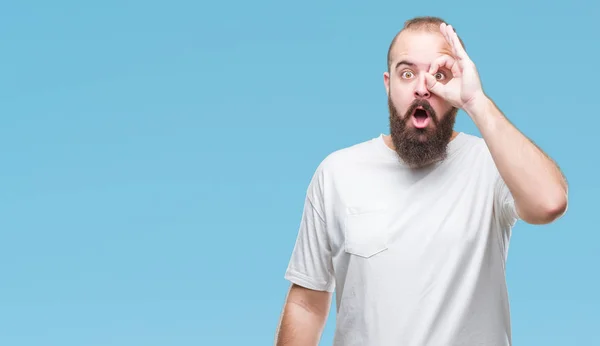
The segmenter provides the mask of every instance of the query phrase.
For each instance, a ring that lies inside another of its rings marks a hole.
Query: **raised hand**
[[[439,29],[446,39],[452,50],[453,56],[444,55],[433,62],[431,66],[428,74],[426,74],[427,88],[432,92],[443,98],[455,107],[465,109],[480,99],[485,97],[477,70],[475,65],[467,54],[452,26],[442,23]],[[452,72],[452,79],[446,83],[433,77],[441,68],[446,68]]]

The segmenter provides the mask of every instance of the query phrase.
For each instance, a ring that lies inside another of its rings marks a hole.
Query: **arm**
[[[493,101],[486,96],[482,94],[479,98],[474,98],[472,102],[464,107],[465,112],[471,117],[481,133],[488,147],[501,176],[514,198],[517,212],[522,220],[531,224],[547,224],[558,218],[567,210],[567,183],[559,168],[543,151],[527,138],[515,127],[508,120],[496,106]]]
[[[567,182],[555,163],[511,124],[483,91],[476,67],[465,51],[453,27],[444,23],[440,25],[440,33],[445,37],[453,52],[453,56],[442,56],[432,63],[429,73],[425,76],[429,90],[443,98],[455,107],[462,108],[472,119],[482,134],[501,177],[513,197],[517,214],[523,221],[533,224],[547,224],[561,216],[567,209]],[[431,73],[436,72],[442,66],[452,72],[452,77],[446,84],[438,82]]]
[[[332,293],[324,291],[319,291],[313,290],[292,284],[287,297],[276,334],[275,346],[301,346],[318,345],[329,313]]]
[[[324,164],[320,164],[314,174],[308,187],[299,229],[293,251],[284,276],[291,284],[276,334],[275,346],[314,346],[318,345],[330,308],[332,295],[335,289],[335,280],[331,249],[325,215],[325,207],[323,187],[325,178]]]

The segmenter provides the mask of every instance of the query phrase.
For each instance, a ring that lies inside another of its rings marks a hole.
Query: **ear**
[[[386,88],[386,93],[389,97],[389,91],[390,87],[389,86],[390,80],[390,76],[389,72],[385,71],[383,75],[385,90]]]

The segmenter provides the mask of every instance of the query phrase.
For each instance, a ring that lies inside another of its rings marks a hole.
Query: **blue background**
[[[457,28],[481,74],[486,91],[519,128],[558,161],[570,181],[570,206],[566,216],[550,226],[517,225],[510,248],[508,274],[515,345],[599,345],[600,229],[597,222],[599,109],[597,67],[600,43],[597,34],[598,2],[507,1],[492,3],[477,1],[442,2],[360,1],[317,2],[229,1],[205,3],[196,1],[61,1],[4,1],[0,7],[0,318],[0,345],[271,345],[289,283],[282,278],[296,237],[305,190],[316,165],[331,151],[387,133],[387,107],[382,77],[389,42],[406,19],[419,15],[440,15]],[[456,129],[480,134],[462,111]],[[331,344],[335,319],[334,306],[321,345]]]

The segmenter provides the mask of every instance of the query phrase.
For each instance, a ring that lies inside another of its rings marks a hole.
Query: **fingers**
[[[445,86],[437,81],[436,80],[433,76],[429,74],[425,74],[425,78],[426,84],[427,89],[436,94],[442,97],[444,97],[445,90],[444,88]]]
[[[452,48],[454,56],[459,60],[467,60],[469,59],[467,54],[459,39],[457,34],[452,26],[445,23],[440,24],[440,30]]]
[[[436,73],[440,68],[445,68],[451,71],[453,76],[457,77],[461,75],[460,69],[455,59],[447,55],[443,55],[432,62],[429,71],[430,74]],[[451,75],[447,77],[452,77]]]
[[[445,23],[441,23],[440,26],[440,31],[442,35],[443,35],[447,42],[451,47],[453,49],[453,53],[455,53],[454,50],[454,46],[452,41],[448,35],[448,25]]]

